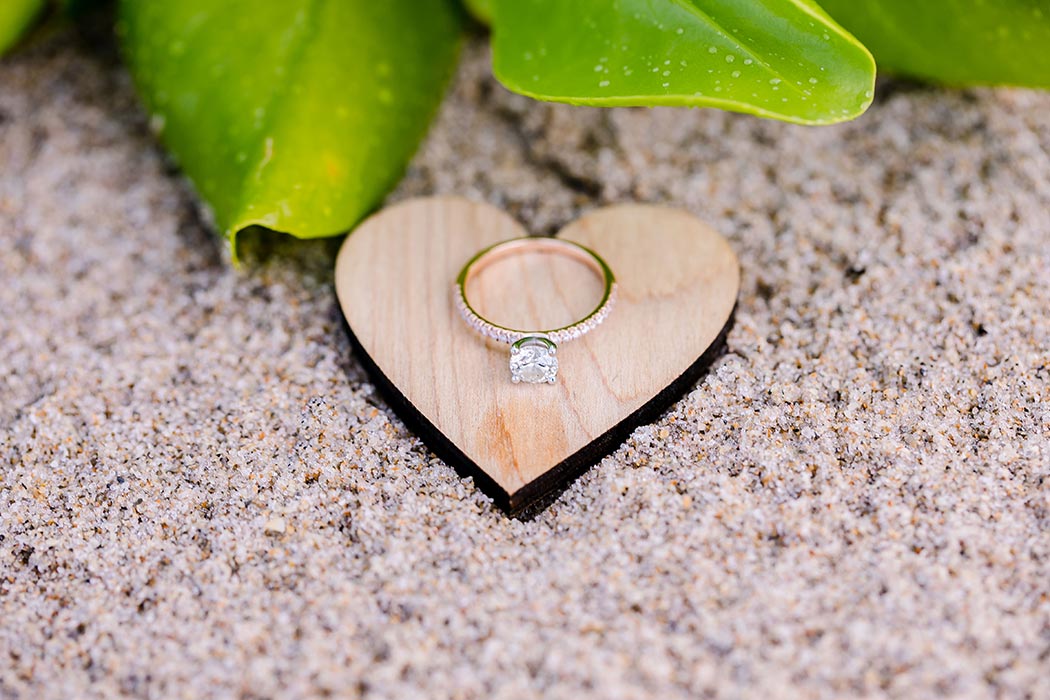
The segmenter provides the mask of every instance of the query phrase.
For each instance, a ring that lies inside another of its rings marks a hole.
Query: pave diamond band
[[[468,325],[483,336],[512,345],[510,363],[512,381],[531,383],[555,383],[558,369],[557,345],[577,338],[592,330],[605,320],[611,310],[616,294],[616,279],[607,263],[591,249],[567,240],[541,237],[525,237],[502,242],[484,249],[471,258],[464,266],[457,277],[454,287],[454,303],[460,314]],[[598,305],[582,319],[563,327],[541,330],[520,330],[497,325],[482,317],[472,306],[467,296],[467,284],[486,266],[498,260],[514,255],[536,252],[560,254],[583,263],[602,278],[603,292]]]

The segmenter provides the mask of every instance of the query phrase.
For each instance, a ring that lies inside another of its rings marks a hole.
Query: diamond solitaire
[[[510,362],[511,378],[514,383],[524,382],[529,383],[555,383],[558,369],[558,361],[556,356],[557,348],[555,344],[546,338],[538,336],[528,336],[512,344]]]
[[[510,367],[512,382],[534,384],[555,383],[558,373],[557,344],[576,339],[595,328],[605,320],[613,306],[616,290],[615,277],[606,262],[593,251],[577,243],[555,238],[525,237],[502,242],[482,250],[467,262],[457,277],[454,288],[454,302],[459,312],[469,326],[482,335],[500,342],[511,344]],[[467,283],[487,265],[497,260],[513,255],[533,252],[556,253],[580,261],[601,277],[604,287],[602,297],[597,306],[583,318],[567,326],[546,330],[518,330],[497,325],[481,317],[468,300],[466,291]]]

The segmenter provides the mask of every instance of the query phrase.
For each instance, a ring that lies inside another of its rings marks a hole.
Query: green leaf
[[[949,84],[1008,84],[1033,87],[1050,87],[1050,0],[995,0],[989,3],[970,0],[822,0],[822,4],[831,15],[856,34],[874,53],[880,68]]]
[[[135,79],[161,137],[213,211],[217,226],[233,241],[240,229],[257,224],[306,239],[344,233],[377,205],[402,174],[442,96],[453,69],[461,33],[462,15],[453,0],[182,0],[122,0],[118,29]]]
[[[0,55],[4,54],[14,46],[42,13],[47,4],[47,0],[0,0]]]
[[[806,124],[832,123],[856,117],[870,105],[874,82],[874,62],[865,48],[809,0],[502,0],[491,0],[493,7],[494,72],[510,90],[541,99],[598,106],[662,105],[714,107]]]
[[[490,24],[492,16],[492,4],[493,0],[463,0],[464,6],[476,20],[485,24]]]

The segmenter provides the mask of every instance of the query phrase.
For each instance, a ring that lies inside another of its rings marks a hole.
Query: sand
[[[814,130],[707,110],[588,110],[538,104],[506,93],[488,75],[484,46],[473,44],[434,130],[393,198],[451,192],[500,204],[537,232],[551,232],[591,208],[626,200],[685,206],[732,240],[743,264],[743,290],[727,353],[700,384],[655,424],[643,427],[532,522],[512,521],[423,447],[382,402],[348,349],[331,286],[335,243],[299,243],[277,236],[248,236],[243,269],[230,268],[187,188],[156,146],[115,53],[61,32],[0,64],[0,698],[232,697],[549,698],[1050,697],[1050,94],[1008,90],[951,91],[885,82],[870,113],[850,124]]]

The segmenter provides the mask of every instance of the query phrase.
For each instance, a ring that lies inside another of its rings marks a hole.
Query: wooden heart
[[[558,235],[589,247],[603,256],[618,277],[618,300],[607,320],[592,333],[559,347],[559,376],[555,385],[512,384],[508,373],[508,346],[485,340],[469,329],[453,306],[452,283],[464,263],[482,247],[527,233],[509,216],[493,206],[457,198],[435,197],[408,201],[386,209],[366,221],[344,242],[336,263],[336,289],[352,341],[364,365],[392,407],[437,455],[470,477],[505,510],[514,515],[542,507],[578,475],[620,445],[636,426],[652,420],[693,385],[721,350],[732,319],[739,286],[739,265],[726,240],[685,211],[629,204],[588,213]],[[549,327],[582,316],[597,295],[598,280],[573,261],[550,255],[523,255],[496,263],[482,274],[471,291],[471,299],[492,319],[519,327]]]

